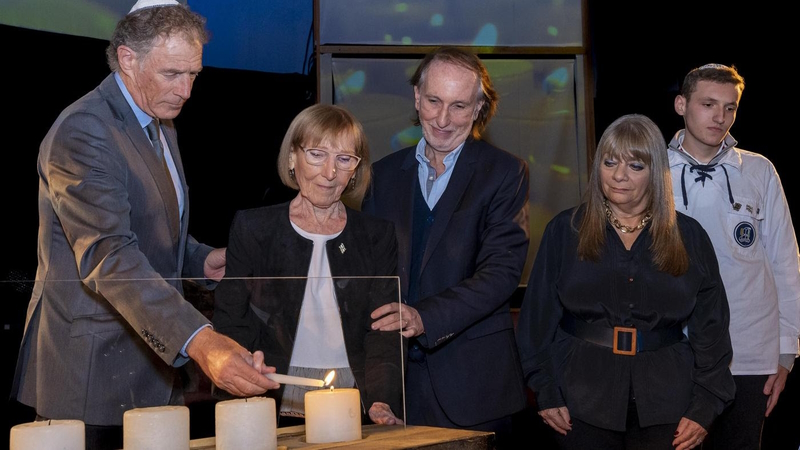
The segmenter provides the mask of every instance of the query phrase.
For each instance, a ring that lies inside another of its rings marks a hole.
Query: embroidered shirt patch
[[[734,228],[734,238],[738,245],[744,248],[747,248],[753,245],[756,239],[756,233],[755,229],[751,223],[747,222],[741,222]]]

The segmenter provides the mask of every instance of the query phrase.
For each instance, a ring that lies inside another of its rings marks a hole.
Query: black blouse
[[[648,224],[628,251],[611,225],[607,224],[605,247],[598,261],[579,261],[576,254],[578,235],[571,225],[572,208],[557,215],[546,227],[529,280],[520,314],[517,333],[523,369],[528,385],[535,393],[539,410],[567,405],[571,416],[598,427],[624,432],[629,396],[634,395],[641,426],[679,422],[684,416],[707,428],[733,398],[735,389],[729,365],[733,356],[729,333],[729,309],[714,250],[705,230],[693,219],[678,212],[678,225],[690,259],[689,271],[678,277],[660,271],[653,265],[649,248],[652,242]],[[614,354],[611,349],[587,342],[561,331],[559,323],[565,311],[584,321],[609,326],[633,326],[643,331],[679,326],[688,334],[688,339],[660,349],[629,356]]]

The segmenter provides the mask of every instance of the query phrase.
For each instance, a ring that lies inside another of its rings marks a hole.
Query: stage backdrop
[[[241,69],[280,73],[307,73],[309,55],[313,54],[310,37],[312,26],[312,2],[285,0],[252,1],[189,0],[190,8],[206,17],[208,28],[212,36],[211,42],[204,48],[204,65],[213,67]],[[136,0],[0,0],[0,24],[53,32],[108,40],[118,20],[130,10]]]

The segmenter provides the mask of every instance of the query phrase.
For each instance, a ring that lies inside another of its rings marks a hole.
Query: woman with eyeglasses
[[[319,104],[307,108],[297,115],[288,128],[278,155],[278,171],[284,184],[299,191],[295,199],[283,204],[240,211],[235,214],[228,241],[226,273],[215,292],[214,327],[251,351],[263,350],[265,363],[276,367],[277,373],[322,380],[330,370],[335,370],[334,387],[356,387],[360,391],[363,421],[389,425],[402,423],[402,337],[396,332],[372,331],[370,314],[375,308],[399,299],[396,280],[397,244],[393,225],[345,206],[342,197],[359,202],[370,182],[370,164],[368,144],[362,126],[353,115],[341,107]],[[305,392],[317,388],[286,384],[281,389],[267,392],[276,399],[279,427],[303,423]]]

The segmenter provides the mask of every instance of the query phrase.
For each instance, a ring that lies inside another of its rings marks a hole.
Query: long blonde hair
[[[631,160],[639,160],[650,167],[650,178],[647,190],[650,196],[649,209],[652,213],[649,232],[652,239],[651,250],[652,260],[659,270],[678,276],[688,271],[689,259],[677,223],[677,215],[674,205],[666,142],[660,130],[655,123],[644,115],[630,114],[616,119],[604,132],[598,144],[592,164],[588,187],[584,197],[585,208],[577,208],[572,219],[573,228],[579,219],[580,225],[576,228],[579,234],[578,257],[582,260],[598,261],[605,243],[607,218],[605,213],[604,196],[599,174],[601,162],[608,157]],[[582,218],[578,218],[579,210],[584,210]]]

